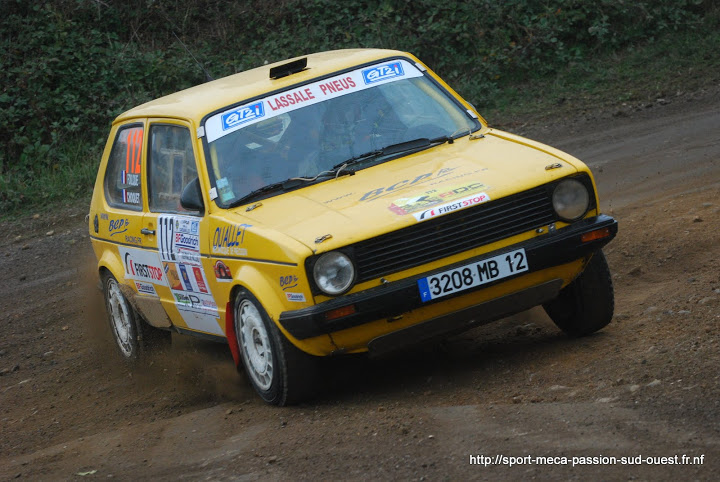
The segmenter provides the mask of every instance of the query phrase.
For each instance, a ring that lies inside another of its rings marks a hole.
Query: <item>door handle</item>
[[[151,229],[146,228],[142,228],[141,231],[142,234],[149,235],[155,235],[156,231]]]

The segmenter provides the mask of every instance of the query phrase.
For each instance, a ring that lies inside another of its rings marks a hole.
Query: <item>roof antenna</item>
[[[173,34],[180,44],[184,47],[187,52],[195,61],[202,70],[204,72],[206,79],[206,81],[213,81],[214,79],[204,67],[196,58],[188,48],[176,34],[173,30]]]

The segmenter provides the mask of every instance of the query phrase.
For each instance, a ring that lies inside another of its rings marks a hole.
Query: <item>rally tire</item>
[[[115,345],[123,359],[129,362],[135,362],[140,358],[141,346],[137,324],[137,314],[120,289],[119,284],[113,275],[106,272],[102,277],[103,291],[110,329]]]
[[[249,291],[242,289],[236,295],[234,305],[234,328],[241,360],[247,376],[253,387],[263,400],[270,404],[281,406],[296,404],[311,398],[315,392],[318,371],[317,358],[301,351],[288,341],[271,320],[258,300]]]
[[[130,363],[136,362],[147,353],[170,347],[172,332],[153,327],[144,322],[141,317],[129,302],[120,289],[120,285],[112,274],[105,272],[102,276],[103,291],[110,329],[115,345],[123,359]]]
[[[561,290],[557,298],[543,305],[546,312],[556,325],[564,332],[570,336],[575,337],[585,336],[604,328],[612,319],[614,311],[614,291],[610,271],[605,257],[602,251],[598,250],[592,257],[583,272],[571,283]]]

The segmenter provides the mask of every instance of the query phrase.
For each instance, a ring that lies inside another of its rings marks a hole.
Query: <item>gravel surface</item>
[[[111,343],[85,221],[86,206],[49,210],[0,225],[0,462],[0,479],[241,480],[271,479],[428,480],[491,479],[715,480],[720,472],[720,198],[720,96],[717,90],[646,106],[631,106],[545,124],[504,126],[560,148],[588,162],[596,173],[603,210],[620,220],[620,233],[606,249],[616,289],[616,318],[604,331],[583,339],[569,339],[557,330],[540,308],[432,345],[373,361],[362,358],[337,359],[326,369],[326,390],[312,403],[283,409],[267,406],[255,395],[243,373],[236,373],[228,347],[174,335],[172,348],[134,369],[123,364]]]

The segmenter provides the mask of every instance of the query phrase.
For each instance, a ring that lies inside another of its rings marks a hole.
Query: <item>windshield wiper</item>
[[[450,136],[441,136],[433,139],[423,138],[419,138],[390,145],[380,149],[372,151],[353,157],[334,166],[333,171],[341,168],[343,169],[352,165],[377,157],[424,149],[447,142],[454,143],[454,138]]]
[[[293,178],[273,183],[264,186],[254,190],[233,202],[228,206],[230,208],[244,204],[263,194],[274,191],[281,190],[285,191],[296,188],[302,184],[302,182]]]
[[[299,177],[290,178],[285,180],[269,184],[254,190],[230,204],[229,207],[235,207],[246,203],[264,194],[275,191],[281,190],[285,192],[295,189],[303,185],[312,183],[322,178],[331,177],[338,177],[342,175],[355,175],[352,171],[341,172],[333,171],[324,171],[311,178]]]

